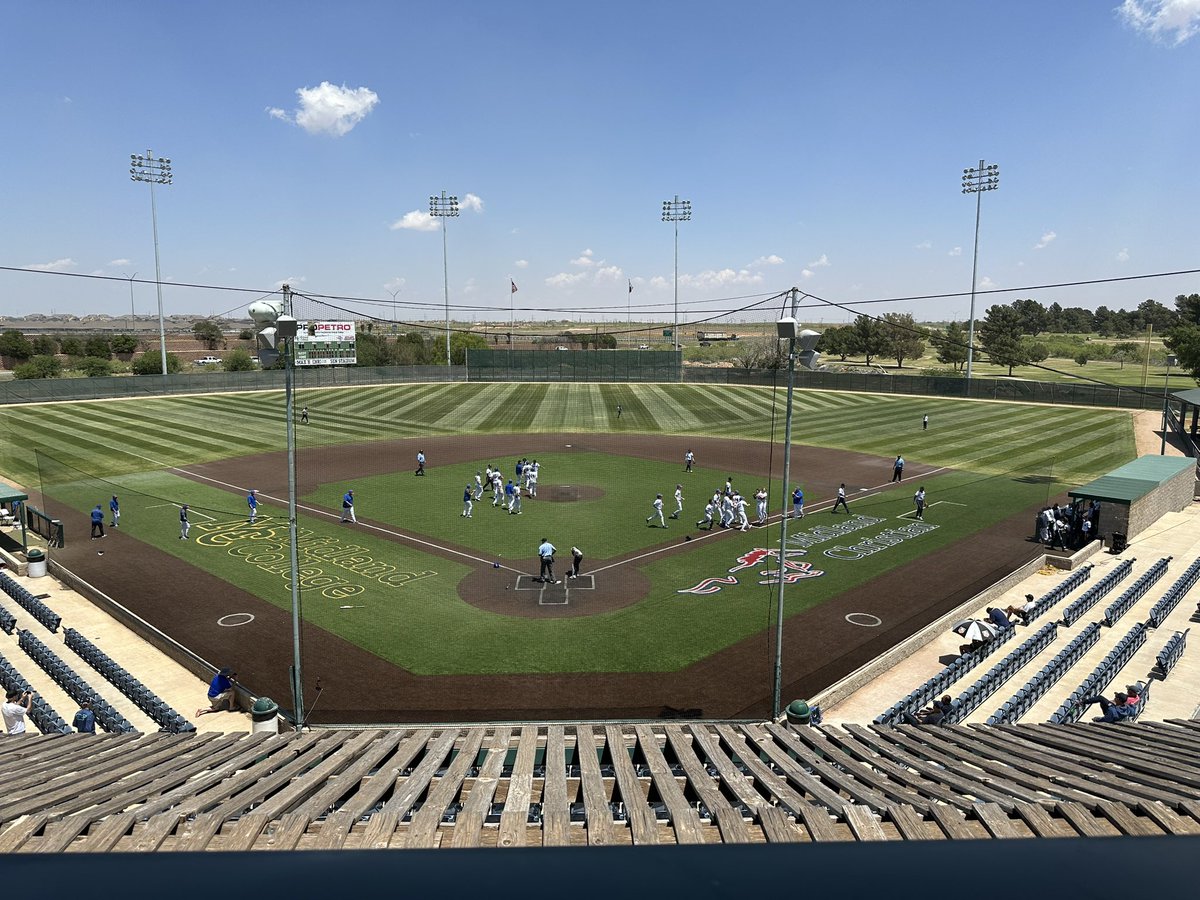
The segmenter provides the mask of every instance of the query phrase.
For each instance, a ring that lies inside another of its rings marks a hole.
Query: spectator
[[[237,673],[228,667],[223,667],[212,680],[207,694],[210,704],[208,709],[198,709],[195,715],[198,717],[211,712],[220,712],[223,705],[227,705],[229,712],[238,712],[235,688]]]
[[[1080,705],[1083,709],[1094,703],[1100,703],[1103,715],[1094,719],[1094,721],[1113,723],[1134,719],[1138,711],[1137,706],[1128,705],[1129,696],[1122,692],[1116,692],[1112,701],[1102,696],[1087,697],[1080,701]]]
[[[1009,629],[1014,627],[1013,622],[1009,619],[1004,610],[989,607],[986,611],[989,618],[995,625],[1001,629]]]
[[[1026,594],[1024,603],[1019,607],[1010,605],[1005,610],[1005,614],[1010,617],[1016,616],[1021,618],[1021,624],[1028,625],[1032,615],[1032,612],[1036,605],[1036,602],[1033,594]]]
[[[953,702],[951,696],[947,694],[943,696],[940,700],[934,700],[929,709],[922,711],[918,716],[919,720],[922,724],[935,725],[940,725],[951,712],[953,707]]]
[[[82,733],[95,734],[96,730],[95,714],[91,708],[91,704],[89,700],[83,700],[80,705],[81,707],[73,718],[72,725],[78,733]]]
[[[9,735],[26,734],[26,715],[30,712],[34,693],[29,690],[10,690],[7,695],[6,702],[0,706],[0,712]]]

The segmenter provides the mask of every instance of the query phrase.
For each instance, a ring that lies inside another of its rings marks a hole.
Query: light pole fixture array
[[[161,373],[167,375],[167,355],[165,345],[165,326],[163,312],[161,273],[157,227],[155,184],[169,185],[173,182],[172,163],[169,158],[154,157],[151,151],[147,150],[145,155],[131,154],[130,175],[132,181],[149,183],[152,203],[152,217],[156,272],[156,281],[160,334]]]
[[[968,337],[968,352],[966,368],[966,378],[969,385],[972,375],[974,340],[976,280],[980,224],[981,202],[982,193],[997,189],[999,182],[999,165],[987,163],[981,159],[977,167],[964,169],[962,177],[962,194],[976,194],[977,204],[972,273],[972,280]]]
[[[674,348],[677,352],[680,348],[678,330],[678,223],[682,221],[689,221],[691,217],[691,200],[681,200],[676,193],[673,200],[664,201],[662,205],[662,221],[674,223],[674,314],[672,334]]]
[[[429,199],[430,203],[430,217],[442,218],[445,305],[445,327],[446,365],[450,366],[451,362],[450,339],[450,322],[448,292],[448,272],[446,236],[447,228],[446,220],[450,217],[459,217],[458,197],[454,196],[448,197],[444,189],[439,197],[431,195]]]

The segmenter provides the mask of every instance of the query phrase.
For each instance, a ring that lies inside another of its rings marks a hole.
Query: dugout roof
[[[1084,486],[1067,492],[1072,499],[1097,500],[1122,503],[1130,503],[1145,496],[1183,471],[1192,469],[1196,462],[1189,458],[1158,456],[1143,456],[1105,475]]]
[[[18,501],[26,501],[28,498],[28,494],[4,482],[0,481],[0,503],[10,503]]]

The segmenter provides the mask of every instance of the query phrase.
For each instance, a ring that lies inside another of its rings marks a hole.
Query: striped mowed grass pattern
[[[786,396],[783,388],[652,384],[437,384],[297,390],[296,406],[309,406],[311,423],[296,432],[301,447],[448,434],[591,432],[625,431],[782,441]],[[1025,472],[1051,475],[1061,483],[1083,482],[1134,457],[1132,422],[1127,411],[805,390],[795,392],[793,441],[798,444],[853,450],[987,473]],[[39,449],[70,465],[98,475],[112,475],[279,450],[285,444],[282,391],[17,406],[0,409],[0,469],[11,478],[31,484],[36,472],[33,449]],[[921,430],[921,416],[930,415],[930,430]]]

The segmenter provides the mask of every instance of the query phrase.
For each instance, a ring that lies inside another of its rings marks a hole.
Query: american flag
[[[631,295],[633,288],[631,278],[628,283],[628,290]]]
[[[518,291],[518,287],[514,284],[516,283],[510,279],[510,285],[511,289],[510,293],[515,293]]]

